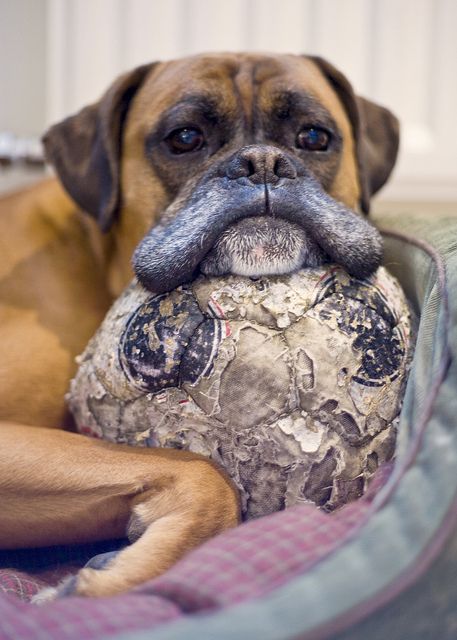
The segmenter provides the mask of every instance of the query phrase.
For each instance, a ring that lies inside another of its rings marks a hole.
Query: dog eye
[[[315,127],[306,127],[299,132],[296,139],[296,146],[302,149],[313,151],[327,151],[330,141],[330,134],[323,129]]]
[[[204,136],[201,130],[197,128],[186,127],[172,131],[166,139],[166,142],[171,152],[175,154],[181,154],[199,150],[203,147],[205,140]]]

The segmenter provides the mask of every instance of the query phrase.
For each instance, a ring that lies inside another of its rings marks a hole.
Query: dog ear
[[[337,93],[349,116],[354,134],[361,192],[361,208],[364,213],[369,213],[371,196],[379,190],[386,182],[394,166],[397,156],[399,145],[399,121],[389,110],[361,97],[356,96],[351,85],[345,76],[332,65],[322,58],[317,56],[310,56],[311,60],[319,67]]]
[[[52,163],[65,189],[81,208],[96,218],[103,232],[109,228],[117,212],[120,202],[120,162],[123,127],[130,103],[137,90],[154,65],[150,64],[141,66],[119,77],[111,86],[98,102],[83,109],[76,114],[51,127],[42,138],[47,160]]]

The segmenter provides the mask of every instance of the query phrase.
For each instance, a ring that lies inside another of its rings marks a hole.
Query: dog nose
[[[297,172],[292,162],[280,149],[266,145],[251,145],[243,148],[230,159],[226,170],[226,174],[229,179],[234,180],[242,177],[246,177],[254,184],[277,184],[281,178],[295,179],[297,176]]]

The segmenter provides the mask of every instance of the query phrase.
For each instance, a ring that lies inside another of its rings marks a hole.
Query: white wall
[[[36,134],[41,131],[46,117],[45,75],[46,37],[46,0],[0,0],[0,131],[8,130],[25,135]]]
[[[392,199],[457,200],[457,4],[456,0],[46,0],[47,22],[45,78],[46,114],[43,125],[55,121],[98,97],[118,72],[149,60],[168,58],[205,50],[235,50],[240,49],[318,53],[327,57],[347,74],[359,92],[388,106],[400,117],[403,127],[403,140],[400,161],[393,180],[384,195]],[[0,0],[0,8],[22,3],[27,0]],[[35,6],[43,7],[43,0],[28,0]]]

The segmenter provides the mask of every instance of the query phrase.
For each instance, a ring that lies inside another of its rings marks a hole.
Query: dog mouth
[[[369,276],[380,264],[383,251],[382,239],[378,231],[357,213],[332,198],[313,177],[308,175],[278,181],[276,185],[254,184],[247,178],[234,179],[214,174],[201,181],[188,196],[176,199],[164,213],[163,222],[152,229],[139,244],[133,256],[133,267],[139,281],[148,289],[155,293],[163,293],[192,280],[201,272],[210,275],[222,275],[228,273],[247,276],[256,276],[288,273],[305,266],[317,266],[325,262],[334,262],[341,265],[352,276],[362,278]]]
[[[303,228],[296,224],[282,219],[264,215],[243,219],[231,225],[219,236],[214,246],[204,258],[200,265],[201,272],[209,276],[216,276],[230,274],[252,277],[268,275],[279,275],[293,272],[304,266],[314,267],[328,261],[328,257],[312,240]]]

